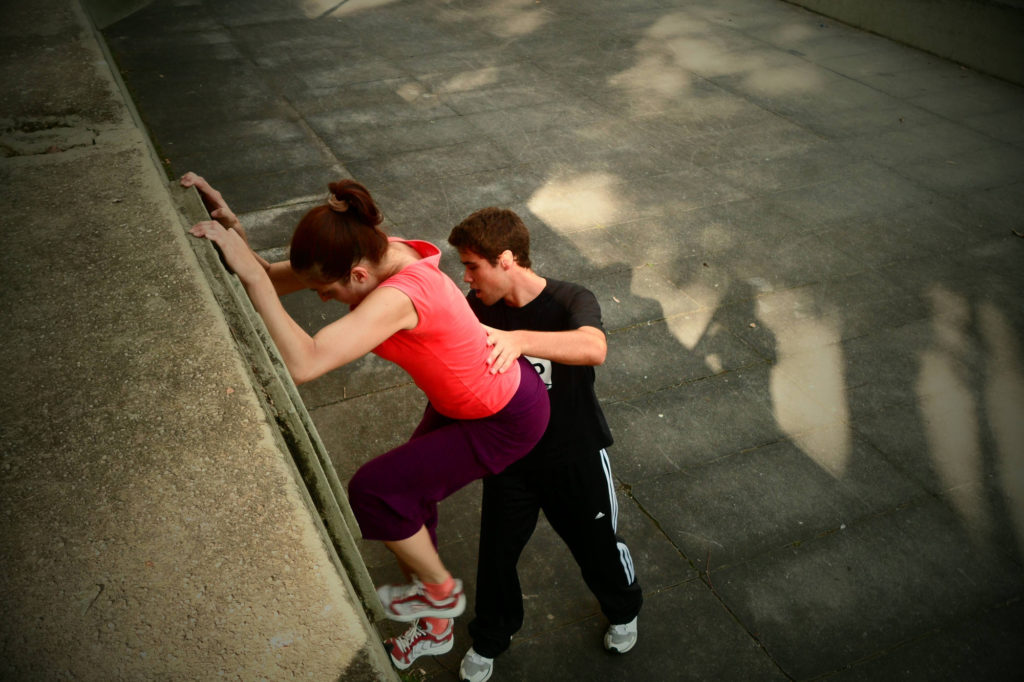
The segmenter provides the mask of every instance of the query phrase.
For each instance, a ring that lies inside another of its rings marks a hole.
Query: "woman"
[[[546,429],[549,411],[545,385],[524,360],[505,373],[490,372],[486,330],[478,323],[459,287],[438,269],[440,250],[429,243],[388,238],[380,228],[382,216],[366,188],[351,179],[332,183],[326,204],[311,209],[300,221],[291,240],[289,260],[270,264],[250,249],[239,221],[218,193],[201,177],[188,172],[180,184],[197,188],[214,220],[197,223],[189,232],[215,243],[244,286],[257,312],[263,319],[295,383],[304,383],[371,352],[404,367],[429,400],[422,420],[407,443],[364,464],[349,482],[349,499],[364,538],[382,541],[394,553],[410,584],[377,589],[389,618],[414,622],[407,632],[386,642],[396,667],[404,669],[419,655],[445,653],[452,648],[452,620],[466,608],[462,584],[447,571],[436,550],[437,503],[471,481],[500,471],[530,451]],[[350,305],[350,312],[310,337],[286,312],[278,297],[302,288],[314,289],[324,301],[337,300]]]

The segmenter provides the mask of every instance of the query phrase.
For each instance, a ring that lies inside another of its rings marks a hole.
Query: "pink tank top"
[[[471,310],[464,295],[453,281],[439,269],[441,251],[430,242],[389,238],[389,241],[405,244],[413,248],[422,256],[421,260],[406,267],[379,285],[397,288],[410,298],[418,314],[418,324],[414,329],[398,331],[373,350],[374,354],[400,365],[424,392],[434,407],[443,415],[458,419],[474,419],[490,416],[505,407],[518,389],[520,378],[518,362],[504,374],[491,374],[486,363],[491,348],[486,344],[486,332]]]

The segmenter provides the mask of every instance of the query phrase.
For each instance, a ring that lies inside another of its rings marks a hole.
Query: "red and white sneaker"
[[[401,635],[385,640],[384,644],[394,665],[401,670],[407,669],[418,657],[428,655],[440,655],[451,651],[453,644],[453,620],[449,619],[447,627],[441,634],[434,634],[425,622],[417,620]]]
[[[414,577],[411,583],[404,585],[385,585],[378,588],[377,593],[383,606],[386,615],[389,619],[404,622],[410,622],[422,617],[453,618],[462,614],[465,609],[466,603],[461,580],[455,579],[453,589],[449,596],[439,601],[432,600],[422,583]]]

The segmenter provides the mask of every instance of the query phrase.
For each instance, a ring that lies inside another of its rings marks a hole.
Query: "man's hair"
[[[488,206],[473,213],[452,229],[448,239],[449,244],[458,250],[469,250],[484,258],[492,265],[496,265],[500,254],[506,250],[511,251],[517,264],[524,268],[531,268],[529,252],[530,240],[529,231],[519,216],[511,210]]]

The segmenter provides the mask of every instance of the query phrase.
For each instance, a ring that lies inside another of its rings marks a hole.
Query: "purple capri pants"
[[[521,378],[519,387],[510,402],[499,412],[481,419],[459,420],[443,416],[428,403],[423,418],[408,442],[365,463],[349,481],[349,500],[363,537],[371,540],[396,541],[409,538],[425,525],[436,548],[437,503],[474,480],[500,471],[527,454],[541,438],[548,424],[550,408],[545,385],[529,362],[519,357]]]

